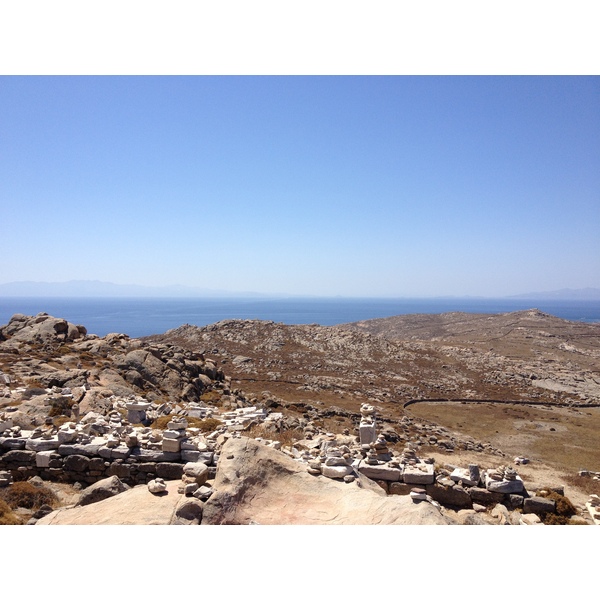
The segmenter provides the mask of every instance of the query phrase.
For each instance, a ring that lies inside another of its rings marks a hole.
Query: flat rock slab
[[[387,465],[371,465],[364,461],[361,461],[358,467],[358,471],[365,476],[373,480],[381,480],[393,482],[399,482],[401,478],[402,473],[401,469],[388,467]]]
[[[53,512],[37,521],[36,525],[168,525],[174,522],[178,504],[187,498],[177,491],[181,481],[168,481],[166,492],[160,495],[155,495],[149,492],[147,485],[141,485],[102,501],[92,504],[80,507],[61,509]]]
[[[243,438],[228,440],[223,448],[213,487],[213,493],[204,506],[202,525],[233,524],[288,525],[367,524],[449,524],[453,522],[428,502],[415,503],[407,496],[387,496],[377,484],[360,474],[356,480],[349,484],[332,479],[307,473],[305,464],[294,460],[280,451],[268,447],[254,440]]]
[[[434,465],[425,463],[418,466],[405,465],[403,472],[402,478],[405,483],[425,485],[434,483],[435,476],[434,471]]]
[[[515,480],[506,480],[498,481],[494,480],[486,473],[485,483],[486,481],[486,488],[488,491],[506,494],[514,494],[523,492],[524,488],[524,484],[519,475]]]

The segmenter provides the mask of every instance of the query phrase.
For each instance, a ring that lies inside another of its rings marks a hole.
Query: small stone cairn
[[[485,479],[486,488],[490,491],[505,493],[519,493],[523,491],[524,487],[522,479],[518,475],[515,469],[505,465],[487,471]]]
[[[360,408],[361,418],[359,429],[359,439],[362,446],[369,445],[376,441],[376,412],[374,407],[367,403],[363,403]]]

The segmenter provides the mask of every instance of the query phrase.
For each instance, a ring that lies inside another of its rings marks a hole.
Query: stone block
[[[361,423],[359,426],[359,439],[361,444],[369,444],[373,443],[377,439],[376,432],[376,427],[374,423]]]
[[[556,505],[555,501],[547,498],[534,496],[535,497],[525,498],[523,504],[523,514],[533,513],[539,515],[549,513],[554,513],[556,509]]]
[[[181,453],[181,459],[186,462],[199,462],[200,454],[200,452],[196,450],[186,450],[182,448]]]
[[[353,474],[354,472],[353,468],[349,465],[342,465],[332,466],[322,465],[321,474],[326,477],[334,479],[343,479],[345,476]]]
[[[371,465],[362,460],[358,466],[358,471],[363,475],[373,480],[381,480],[393,482],[397,482],[401,480],[402,470],[398,468],[390,467],[386,464],[380,465]]]
[[[111,449],[111,459],[114,460],[120,459],[123,460],[129,457],[132,449],[123,444],[121,444],[116,447]]]
[[[177,463],[170,463],[166,462],[164,463],[158,463],[156,466],[156,471],[157,477],[167,480],[174,480],[182,478],[184,465]]]
[[[10,450],[8,451],[16,450],[20,450],[25,448],[26,440],[22,438],[2,438],[0,443],[0,447],[5,450]]]
[[[505,496],[505,500],[504,503],[510,510],[514,510],[522,507],[524,502],[524,496],[517,494],[510,494]]]
[[[79,455],[71,455],[66,457],[64,461],[63,468],[67,471],[72,471],[80,473],[88,470],[90,459],[87,457]]]
[[[136,465],[139,472],[148,473],[155,473],[156,471],[156,463],[149,462],[147,463],[139,463]]]
[[[120,479],[123,480],[129,479],[131,475],[131,466],[125,463],[115,462],[110,465],[106,471],[106,477],[113,477],[115,476]]]
[[[542,524],[540,519],[537,515],[532,513],[533,514],[525,514],[521,515],[519,522],[522,525],[538,525]]]
[[[434,500],[444,506],[460,509],[470,509],[474,505],[471,497],[463,487],[457,485],[453,486],[445,486],[434,484],[429,484],[425,486],[427,494]]]
[[[57,451],[62,456],[66,456],[74,454],[77,454],[90,457],[99,455],[101,449],[106,448],[105,444],[105,440],[98,441],[87,444],[62,444]],[[109,456],[104,458],[111,458]]]
[[[391,495],[409,495],[411,490],[413,486],[411,484],[407,484],[402,482],[390,482],[388,488],[388,493]]]
[[[488,474],[486,474],[486,488],[490,491],[505,494],[517,494],[524,491],[524,485],[522,480],[519,476],[514,480],[507,480],[497,481],[490,478]]]
[[[39,438],[31,438],[26,441],[25,446],[26,450],[31,450],[37,452],[41,452],[53,450],[57,449],[60,445],[58,438],[47,439]]]
[[[180,452],[180,440],[174,439],[164,438],[162,444],[162,452]]]
[[[91,459],[88,467],[90,471],[104,471],[106,467],[105,466],[104,461],[101,457],[96,457]]]
[[[504,499],[504,494],[496,492],[492,492],[484,488],[476,487],[471,487],[466,490],[469,495],[474,502],[481,504],[485,506],[489,506],[494,505],[500,502]]]
[[[471,487],[477,486],[479,482],[479,476],[475,479],[471,479],[471,474],[469,469],[457,468],[449,475],[451,480],[457,483],[461,483],[466,486]]]
[[[432,484],[434,481],[435,477],[433,464],[420,463],[418,466],[406,465],[405,466],[402,473],[402,480],[406,483],[423,485]]]
[[[51,449],[47,451],[41,451],[36,454],[36,467],[41,468],[49,468],[50,466],[51,458],[54,453]]]
[[[21,449],[14,449],[5,453],[1,458],[4,465],[35,465],[35,459],[36,453],[33,451]],[[24,439],[23,444],[24,446]]]

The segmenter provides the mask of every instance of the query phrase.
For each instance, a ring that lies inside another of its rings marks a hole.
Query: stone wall
[[[73,448],[65,445],[53,451],[36,452],[31,450],[17,449],[7,451],[0,455],[0,471],[4,470],[10,472],[14,481],[22,481],[34,476],[38,476],[45,480],[66,483],[79,483],[88,485],[114,475],[129,485],[145,484],[158,477],[168,480],[181,479],[184,465],[189,462],[181,458],[181,453],[143,453],[132,451],[127,458],[110,459],[88,453],[88,455],[72,453]],[[216,456],[214,452],[204,452],[196,462],[202,462],[209,467],[209,476],[214,477]]]

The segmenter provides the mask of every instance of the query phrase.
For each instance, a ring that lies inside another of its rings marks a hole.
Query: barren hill
[[[232,381],[232,387],[240,387],[249,397],[294,414],[304,414],[307,409],[315,409],[327,427],[340,430],[356,421],[360,402],[374,402],[383,418],[398,430],[400,419],[412,419],[411,434],[418,436],[419,423],[432,423],[444,428],[451,448],[482,448],[507,455],[524,453],[571,473],[582,467],[594,469],[600,462],[597,438],[600,398],[600,325],[566,321],[533,309],[500,315],[451,313],[436,315],[408,315],[334,326],[286,325],[270,321],[228,320],[204,327],[185,325],[159,336],[153,336],[150,341],[174,344],[197,351],[219,364]],[[456,400],[456,404],[438,403],[404,406],[412,400]],[[500,404],[482,404],[487,399]]]

